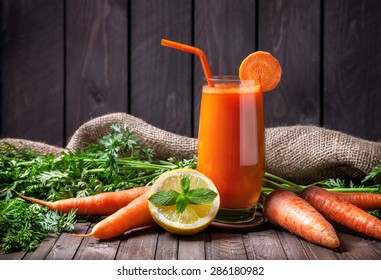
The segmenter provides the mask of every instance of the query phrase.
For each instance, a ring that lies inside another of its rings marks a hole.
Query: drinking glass
[[[242,81],[236,76],[215,76],[209,84],[206,78],[203,84],[201,101],[198,140],[198,170],[206,175],[215,183],[220,195],[220,210],[214,220],[227,223],[237,223],[250,221],[255,217],[256,207],[261,191],[265,170],[265,136],[263,106],[263,99],[261,86],[252,81]]]

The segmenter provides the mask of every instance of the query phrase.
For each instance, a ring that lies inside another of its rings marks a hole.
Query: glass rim
[[[207,83],[205,82],[211,81],[215,83],[225,82],[232,83],[240,83],[244,81],[247,81],[256,84],[255,80],[241,80],[238,75],[216,75],[211,78],[209,78],[203,77],[203,82]]]
[[[203,80],[206,81],[221,81],[219,80],[228,81],[240,81],[239,76],[237,75],[216,75],[211,78],[203,77]]]

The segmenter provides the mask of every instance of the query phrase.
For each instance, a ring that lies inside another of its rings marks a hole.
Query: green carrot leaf
[[[364,178],[362,181],[362,183],[366,183],[370,181],[376,182],[381,184],[381,162],[380,164],[372,168],[369,172]]]

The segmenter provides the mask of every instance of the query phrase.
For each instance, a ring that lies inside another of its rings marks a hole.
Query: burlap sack
[[[52,154],[56,156],[60,155],[60,154],[63,149],[62,147],[58,147],[56,146],[50,145],[40,142],[32,141],[23,139],[11,138],[2,138],[4,139],[0,139],[0,146],[7,145],[5,144],[10,144],[14,146],[19,150],[22,150],[26,148],[36,153],[46,155]]]
[[[110,132],[110,128],[111,124],[118,124],[122,126],[126,123],[128,128],[136,134],[142,144],[155,150],[155,155],[161,159],[168,159],[169,157],[186,158],[190,158],[197,153],[197,139],[182,136],[157,128],[138,118],[125,113],[115,113],[96,118],[82,125],[73,135],[69,141],[66,148],[73,151],[83,149],[86,142],[90,144]]]
[[[355,181],[359,181],[375,166],[381,162],[381,143],[368,141],[358,138],[336,131],[314,126],[287,126],[283,127],[270,128],[266,130],[266,168],[267,172],[292,180],[295,182],[309,184],[321,180],[332,178],[351,179]]]
[[[337,178],[359,180],[375,166],[381,162],[381,143],[368,141],[339,132],[314,126],[286,126],[266,129],[266,171],[297,183],[309,184],[321,180],[332,178]],[[114,113],[93,119],[83,124],[71,137],[66,148],[72,151],[81,150],[86,143],[94,142],[109,132],[111,124],[127,125],[131,131],[135,132],[143,144],[154,149],[157,157],[164,160],[170,157],[185,158],[190,158],[197,154],[197,139],[183,136],[168,132],[153,126],[140,119],[125,113]],[[41,143],[19,139],[8,139],[0,139],[0,145],[6,142],[10,142],[20,148],[25,146],[39,153],[58,155],[63,148],[56,147]]]

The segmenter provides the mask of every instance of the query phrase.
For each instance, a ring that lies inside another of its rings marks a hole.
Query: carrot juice
[[[210,178],[215,184],[219,192],[221,210],[225,212],[231,210],[231,214],[229,218],[237,213],[237,217],[233,217],[232,221],[243,219],[254,218],[255,208],[259,198],[265,170],[265,136],[262,93],[260,87],[252,81],[242,83],[237,77],[221,78],[213,79],[214,88],[204,83],[202,94],[198,140],[198,170]],[[242,217],[242,210],[252,211],[249,217]]]

